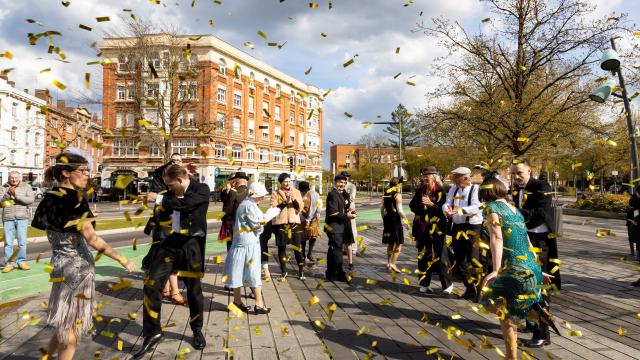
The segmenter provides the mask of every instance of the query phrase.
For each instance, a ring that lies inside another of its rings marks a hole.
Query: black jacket
[[[527,228],[528,229],[532,229],[544,224],[542,223],[548,224],[548,220],[551,219],[551,213],[552,199],[549,193],[553,192],[550,186],[546,181],[530,178],[524,189],[516,188],[513,192],[514,201],[516,205],[520,210],[523,215]],[[522,204],[520,204],[520,193],[524,191]]]
[[[175,210],[180,211],[180,227],[186,235],[193,237],[205,237],[207,232],[207,222],[206,217],[208,209],[210,193],[208,185],[201,183],[191,181],[182,198],[178,198],[174,193],[170,191],[164,194],[161,204],[165,211],[171,213]]]
[[[441,186],[436,186],[435,192],[431,195],[431,199],[434,204],[435,205],[425,208],[422,202],[422,197],[425,190],[425,184],[417,190],[409,204],[411,211],[416,215],[416,219],[414,222],[414,230],[412,234],[418,241],[422,240],[420,234],[419,230],[430,232],[433,226],[432,224],[436,223],[439,231],[444,235],[446,228],[446,218],[442,210],[442,207],[446,201],[446,194]],[[428,222],[424,221],[428,218]],[[433,232],[437,234],[437,231]]]
[[[344,190],[341,197],[337,189],[334,188],[331,192],[328,193],[326,203],[325,232],[333,234],[346,234],[353,236],[350,219],[347,216],[347,210],[349,209],[350,201],[349,195]]]

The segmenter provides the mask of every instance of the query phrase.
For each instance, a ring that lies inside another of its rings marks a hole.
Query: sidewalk
[[[213,254],[209,254],[203,288],[206,297],[205,330],[208,346],[202,351],[192,350],[187,308],[165,304],[161,314],[167,338],[155,351],[153,359],[173,358],[180,353],[187,359],[241,359],[354,359],[377,357],[391,359],[418,359],[442,357],[448,359],[502,359],[504,344],[498,322],[493,315],[483,315],[476,312],[472,302],[443,296],[437,282],[433,280],[434,296],[417,293],[417,278],[414,274],[417,253],[413,244],[406,243],[398,265],[407,272],[393,278],[385,269],[386,248],[380,242],[382,230],[379,221],[359,222],[370,226],[361,232],[367,247],[364,256],[355,258],[356,267],[351,284],[323,282],[324,261],[311,271],[306,281],[300,281],[293,266],[288,270],[291,275],[285,283],[275,280],[263,284],[266,304],[274,310],[271,314],[258,316],[249,315],[240,320],[225,310],[230,299],[222,287],[222,264],[212,264]],[[536,350],[527,350],[530,359],[640,359],[640,289],[628,287],[640,274],[638,265],[624,258],[628,250],[624,221],[582,218],[567,216],[565,220],[565,236],[559,240],[563,286],[562,293],[552,297],[552,312],[564,336],[552,335],[552,345]],[[102,359],[125,358],[141,343],[142,280],[139,275],[125,277],[133,285],[117,291],[109,290],[108,284],[116,284],[116,280],[98,281],[98,296],[103,305],[98,312],[103,321],[95,321],[96,334],[83,340],[76,359],[91,359],[98,350]],[[0,306],[6,316],[0,320],[0,358],[36,359],[41,357],[38,348],[44,345],[51,332],[43,326],[41,303],[47,299],[46,293],[12,304]],[[602,239],[595,236],[595,228],[609,228],[619,236]],[[326,237],[316,245],[315,256],[324,259],[326,252]],[[135,321],[129,318],[128,313],[137,313]],[[113,267],[104,259],[98,264]],[[122,351],[118,350],[118,340],[122,340]],[[253,300],[244,299],[246,304],[253,305]],[[272,266],[272,274],[277,275],[276,266]],[[520,334],[521,338],[529,338],[531,334]],[[463,287],[457,282],[458,291]]]

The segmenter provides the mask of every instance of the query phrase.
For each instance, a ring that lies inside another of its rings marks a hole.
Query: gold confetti
[[[582,332],[579,330],[574,330],[576,331],[571,331],[567,333],[570,336],[575,336],[579,337],[582,336]]]
[[[619,326],[618,331],[618,335],[621,336],[626,336],[627,334],[627,330],[623,328],[621,327],[623,326]]]
[[[316,321],[315,319],[314,324],[317,328],[321,330],[325,329],[325,324],[321,322],[323,321],[317,320]]]
[[[334,303],[327,308],[328,312],[328,320],[331,321],[332,321],[332,317],[334,313],[337,309],[337,305],[338,304]]]
[[[131,312],[133,313],[128,313],[128,318],[131,320],[136,320],[137,316],[137,313],[135,313]]]
[[[117,189],[123,190],[134,180],[134,176],[132,175],[119,175],[114,185],[114,188]]]
[[[366,331],[366,327],[365,326],[361,326],[357,332],[356,331],[356,336],[361,336]]]
[[[425,351],[426,356],[427,355],[431,355],[436,353],[440,350],[437,348],[432,348],[430,349]]]
[[[110,18],[107,16],[103,17],[97,17],[96,20],[98,22],[105,22],[110,21]]]
[[[258,33],[257,34],[266,40],[267,39],[267,35],[262,31],[258,31]]]
[[[489,18],[485,18],[481,20],[482,23],[486,23],[491,21],[491,19]]]
[[[55,79],[53,81],[54,86],[55,86],[59,89],[63,91],[66,89],[66,85],[65,85],[59,81]]]
[[[219,264],[223,261],[222,260],[221,256],[215,256],[212,260],[212,264]]]
[[[366,284],[371,285],[376,285],[378,284],[378,280],[370,279],[366,279]]]
[[[309,306],[312,306],[316,304],[320,301],[318,297],[314,295],[315,296],[313,296],[308,300]]]
[[[92,31],[92,28],[88,26],[81,24],[79,24],[79,28],[87,31]]]
[[[319,8],[317,7],[319,6],[318,3],[312,2],[310,4],[309,2],[309,7],[313,9]]]
[[[58,277],[54,278],[49,278],[49,282],[55,283],[59,282],[63,282],[64,281],[64,277]]]
[[[309,75],[310,74],[312,70],[312,66],[310,66],[304,73],[305,75]]]
[[[287,327],[283,324],[281,324],[280,327],[281,336],[285,337],[284,336],[288,333],[288,331]]]

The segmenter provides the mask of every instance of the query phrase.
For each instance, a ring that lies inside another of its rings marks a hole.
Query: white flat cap
[[[471,170],[469,168],[465,167],[459,167],[451,171],[452,174],[457,174],[469,176],[471,174]]]

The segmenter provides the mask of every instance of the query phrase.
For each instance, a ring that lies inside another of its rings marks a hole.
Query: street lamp
[[[611,49],[604,50],[600,63],[601,69],[611,72],[618,75],[619,88],[615,87],[615,82],[611,81],[607,81],[598,87],[590,94],[589,98],[593,101],[600,103],[604,103],[610,95],[623,99],[626,115],[627,128],[631,149],[631,163],[630,176],[631,180],[638,178],[638,168],[639,170],[636,139],[634,133],[634,126],[627,91],[621,69],[621,65],[620,58],[616,50],[615,42],[614,38],[611,38]],[[621,90],[622,94],[617,93],[616,90]],[[633,193],[633,187],[630,192]]]

